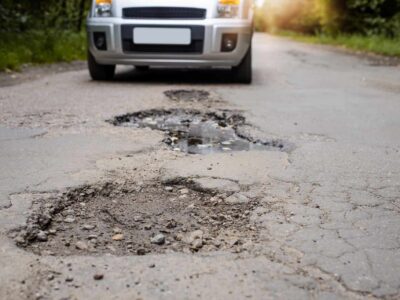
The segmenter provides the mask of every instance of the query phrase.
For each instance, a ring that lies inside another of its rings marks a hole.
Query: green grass
[[[322,35],[305,35],[293,32],[283,31],[285,32],[279,32],[276,34],[283,36],[299,41],[308,43],[332,45],[346,47],[344,48],[360,51],[374,53],[383,55],[400,57],[400,38],[389,38],[381,36],[367,36],[357,35],[341,34],[336,36]]]
[[[22,64],[38,64],[60,62],[69,62],[75,60],[86,59],[86,33],[82,32],[80,33],[60,31],[31,31],[23,33],[2,33],[0,44],[0,71],[11,70],[19,70]]]

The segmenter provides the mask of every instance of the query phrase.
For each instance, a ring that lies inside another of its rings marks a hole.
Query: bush
[[[67,62],[86,58],[86,33],[82,32],[77,33],[69,31],[60,31],[56,30],[38,31],[36,30],[23,33],[2,33],[2,41],[0,45],[0,70],[11,69],[18,69],[22,64],[31,63],[45,63],[58,62],[62,61]]]
[[[400,0],[278,0],[265,0],[265,4],[258,12],[257,17],[263,19],[265,23],[264,27],[269,31],[280,30],[290,30],[303,33],[311,33],[315,34],[324,33],[332,35],[336,35],[340,33],[352,33],[366,35],[381,35],[389,37],[393,37],[400,36]]]

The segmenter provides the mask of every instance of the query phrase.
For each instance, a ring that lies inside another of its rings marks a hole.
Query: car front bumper
[[[98,64],[120,64],[156,66],[199,67],[230,67],[239,65],[248,50],[250,46],[253,32],[252,22],[246,20],[212,19],[187,21],[145,20],[128,20],[120,18],[89,18],[87,24],[89,49]],[[201,53],[190,53],[177,51],[176,53],[148,52],[142,52],[126,51],[123,41],[123,29],[130,26],[183,27],[199,27],[204,28],[204,35],[202,49]],[[222,34],[233,34],[237,34],[238,38],[236,48],[231,52],[221,52]],[[101,32],[105,33],[107,45],[107,50],[99,50],[95,47],[93,33],[95,32]]]

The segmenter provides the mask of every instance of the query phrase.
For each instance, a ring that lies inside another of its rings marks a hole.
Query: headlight
[[[98,17],[111,17],[112,15],[112,0],[96,0],[95,11],[95,16]]]
[[[239,10],[240,0],[219,0],[218,7],[218,18],[238,18],[239,16]]]

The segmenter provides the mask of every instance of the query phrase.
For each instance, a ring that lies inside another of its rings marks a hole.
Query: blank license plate
[[[141,44],[164,45],[191,45],[191,30],[188,28],[161,28],[139,27],[133,29],[133,40],[134,44]]]

